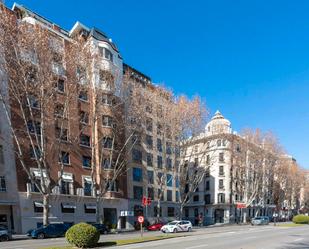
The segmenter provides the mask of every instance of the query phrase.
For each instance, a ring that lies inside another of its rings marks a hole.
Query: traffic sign
[[[246,204],[244,203],[236,203],[236,207],[239,209],[241,209],[246,208]]]
[[[138,221],[141,225],[144,221],[144,217],[142,216],[138,216]]]

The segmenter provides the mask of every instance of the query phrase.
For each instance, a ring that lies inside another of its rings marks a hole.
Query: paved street
[[[293,249],[309,249],[309,226],[287,228],[281,227],[275,227],[271,225],[269,226],[254,227],[248,226],[239,226],[217,227],[199,229],[195,229],[192,233],[177,234],[180,235],[189,235],[189,236],[170,239],[168,240],[157,241],[116,247],[121,249],[147,248],[149,249],[154,248],[159,249],[171,248],[198,249],[203,248],[208,249]],[[7,242],[0,243],[0,248],[11,249],[36,249],[51,246],[63,246],[67,244],[64,238],[58,238],[56,239],[34,240],[30,239],[22,240],[18,240]],[[140,235],[134,231],[133,233],[126,233],[115,235],[103,235],[100,240],[101,242],[106,241],[112,241],[116,239],[124,239],[133,238]],[[162,234],[159,232],[146,232],[144,236],[152,236]]]

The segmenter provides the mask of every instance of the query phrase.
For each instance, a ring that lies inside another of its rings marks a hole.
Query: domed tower
[[[217,134],[232,133],[232,130],[230,121],[224,118],[224,116],[218,111],[217,110],[215,114],[212,118],[210,122],[208,122],[205,128],[205,130],[206,136],[215,135]]]

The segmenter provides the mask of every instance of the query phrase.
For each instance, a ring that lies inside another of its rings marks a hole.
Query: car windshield
[[[254,220],[260,220],[261,218],[262,217],[258,217],[254,218]]]
[[[179,222],[174,222],[176,221],[168,223],[168,225],[175,225]]]

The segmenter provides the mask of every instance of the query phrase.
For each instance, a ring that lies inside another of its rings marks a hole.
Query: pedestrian
[[[199,227],[202,227],[203,225],[203,215],[201,212],[198,217],[198,223]]]

